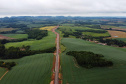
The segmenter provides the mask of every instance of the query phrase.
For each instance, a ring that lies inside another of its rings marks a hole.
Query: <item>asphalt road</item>
[[[56,56],[55,69],[55,77],[54,84],[59,84],[59,32],[58,34],[55,30],[60,26],[58,26],[52,30],[56,35]]]

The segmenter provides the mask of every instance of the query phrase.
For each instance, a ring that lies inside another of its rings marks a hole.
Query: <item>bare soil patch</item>
[[[108,31],[111,36],[110,38],[126,38],[126,32],[119,31],[115,31],[109,30]]]
[[[0,35],[0,39],[15,39],[13,38],[8,37],[1,35]]]

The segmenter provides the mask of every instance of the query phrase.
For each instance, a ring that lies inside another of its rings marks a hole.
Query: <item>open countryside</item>
[[[86,17],[57,17],[50,17],[46,16],[42,17],[25,17],[16,17],[4,18],[10,21],[11,19],[17,21],[17,23],[9,23],[11,22],[5,23],[4,21],[0,24],[4,24],[4,28],[5,27],[14,28],[15,30],[6,31],[0,32],[0,35],[7,38],[11,38],[11,39],[0,38],[0,78],[0,84],[125,84],[126,82],[125,77],[126,79],[126,72],[125,68],[126,62],[126,47],[125,49],[126,43],[126,30],[120,31],[110,28],[102,28],[102,26],[114,26],[118,29],[120,29],[120,26],[126,26],[124,23],[126,22],[125,18],[112,18],[114,19],[109,18],[91,17],[92,18]],[[0,25],[0,28],[3,28],[3,26]],[[4,20],[2,19],[0,18],[0,20]]]

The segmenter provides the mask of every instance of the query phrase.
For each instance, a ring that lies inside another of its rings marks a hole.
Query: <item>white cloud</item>
[[[125,3],[126,5],[126,0],[95,0],[0,0],[0,14],[1,16],[14,15],[82,15],[80,16],[85,15],[85,16],[92,15],[93,17],[94,13],[96,15],[105,15],[107,16],[112,15],[116,16],[121,15],[119,16],[123,15],[124,17],[126,9]]]

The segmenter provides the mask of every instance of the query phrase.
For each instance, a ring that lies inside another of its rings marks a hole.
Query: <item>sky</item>
[[[11,16],[126,16],[126,0],[0,0],[0,17]]]

